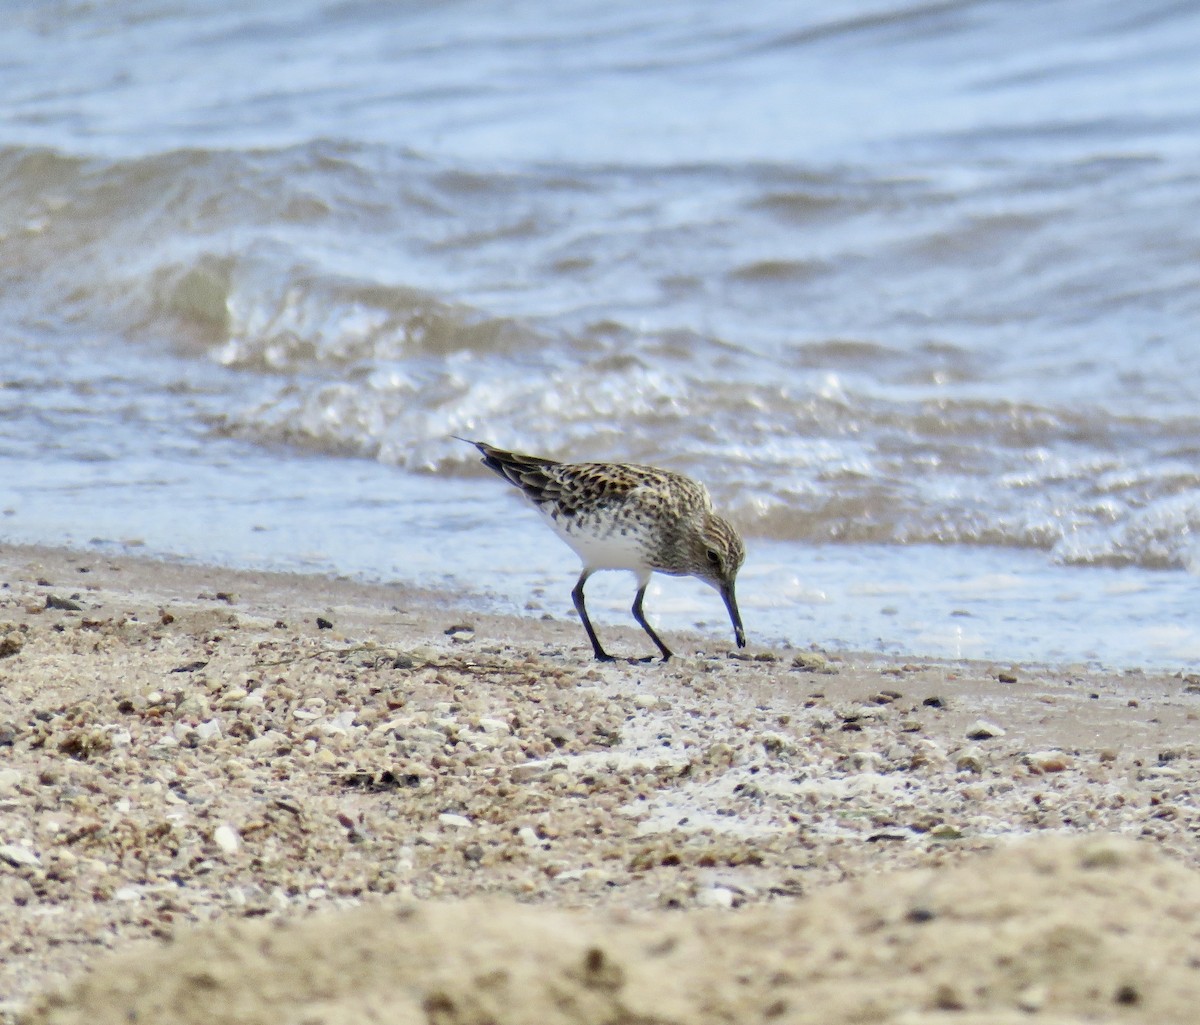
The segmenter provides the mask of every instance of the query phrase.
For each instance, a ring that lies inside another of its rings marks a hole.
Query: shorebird
[[[728,610],[738,648],[747,644],[735,594],[735,578],[745,558],[744,544],[732,524],[713,512],[711,498],[703,485],[683,475],[649,466],[603,462],[567,463],[506,451],[483,442],[457,438],[479,449],[483,464],[519,489],[584,563],[571,596],[598,661],[615,661],[602,647],[587,613],[583,589],[590,576],[598,570],[628,570],[636,575],[638,587],[632,609],[633,616],[659,650],[665,663],[673,654],[645,619],[642,602],[653,571],[679,576],[693,575],[718,590]]]

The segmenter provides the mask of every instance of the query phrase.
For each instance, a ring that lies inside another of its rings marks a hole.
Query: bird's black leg
[[[584,594],[584,586],[591,573],[585,569],[581,574],[575,587],[572,592],[573,601],[594,651],[594,655],[597,660],[604,662],[615,661],[614,657],[605,652],[600,643],[588,616],[586,609]]]
[[[647,585],[643,585],[638,590],[632,608],[633,616],[649,636],[662,654],[662,661],[666,662],[672,657],[672,653],[648,623],[643,612],[643,601]]]

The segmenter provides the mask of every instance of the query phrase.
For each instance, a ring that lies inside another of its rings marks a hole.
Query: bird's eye
[[[714,549],[709,549],[707,552],[707,558],[710,564],[719,568],[721,564],[721,558],[719,553]]]

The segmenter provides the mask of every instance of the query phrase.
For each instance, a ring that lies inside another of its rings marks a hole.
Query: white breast
[[[578,555],[587,569],[625,569],[641,574],[649,569],[649,561],[646,556],[646,535],[628,520],[601,513],[583,517],[567,517],[557,518],[543,511],[544,518],[555,531]]]

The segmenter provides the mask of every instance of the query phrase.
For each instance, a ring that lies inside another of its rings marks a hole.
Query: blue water
[[[0,539],[135,549],[220,563],[353,574],[441,587],[490,607],[568,616],[574,558],[450,437],[459,433],[558,457],[653,462],[700,476],[750,542],[740,599],[756,641],[935,655],[1183,667],[1200,651],[1192,609],[1200,513],[1198,278],[1200,174],[1200,9],[1169,3],[759,3],[403,4],[323,3],[8,5],[0,46]],[[727,633],[719,603],[702,585],[668,579],[649,598],[663,628]],[[628,580],[593,583],[602,619],[628,622]]]

